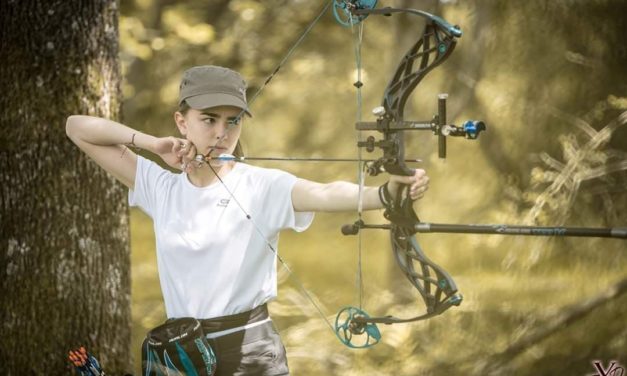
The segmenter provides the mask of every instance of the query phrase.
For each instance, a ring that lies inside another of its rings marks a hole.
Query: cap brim
[[[198,110],[221,106],[233,106],[242,109],[247,114],[252,117],[252,115],[249,110],[246,103],[239,98],[228,94],[220,93],[210,93],[189,97],[184,99],[191,108]]]

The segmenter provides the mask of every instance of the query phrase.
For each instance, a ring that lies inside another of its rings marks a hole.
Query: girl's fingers
[[[424,197],[424,195],[428,189],[428,186],[419,186],[421,187],[412,188],[410,191],[410,197],[415,200],[420,198]]]
[[[410,186],[410,197],[415,200],[422,198],[429,187],[429,179],[425,171],[421,169],[417,169],[415,175],[408,178],[412,182],[407,182]]]
[[[173,144],[174,142],[173,148],[173,150],[177,155],[181,156],[185,153],[186,153],[191,144],[191,143],[186,140],[178,139],[174,139]]]
[[[180,149],[180,143],[176,138],[172,137],[168,139],[171,143],[171,150],[173,153],[177,153]]]
[[[196,164],[194,163],[196,155],[196,149],[194,145],[189,142],[185,142],[181,147],[177,155],[178,155],[181,161],[181,169],[189,174],[193,168],[196,168]]]
[[[187,154],[186,157],[190,160],[194,160],[196,156],[197,152],[196,148],[193,144],[189,144],[191,145],[185,150],[187,150]]]
[[[174,138],[173,143],[174,143],[173,147],[173,151],[180,162],[180,166],[181,170],[185,172],[189,169],[189,161],[185,157],[191,144],[189,141],[181,139]]]
[[[196,149],[194,145],[192,144],[188,144],[190,145],[185,145],[185,147],[179,151],[179,156],[182,158],[183,162],[188,163],[193,160],[195,159],[196,153]]]

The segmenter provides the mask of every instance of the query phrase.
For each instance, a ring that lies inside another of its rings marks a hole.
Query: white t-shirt
[[[154,162],[138,156],[134,190],[129,190],[129,205],[138,206],[153,219],[156,242],[157,260],[161,287],[168,317],[193,317],[201,319],[234,314],[250,310],[276,297],[277,293],[277,279],[276,256],[225,188],[219,181],[202,188],[191,185],[185,172],[176,174],[162,168]],[[313,221],[313,213],[294,212],[291,198],[291,190],[297,179],[291,174],[278,170],[261,168],[237,162],[232,170],[223,178],[225,184],[276,250],[280,230],[289,228],[299,232],[305,230]]]

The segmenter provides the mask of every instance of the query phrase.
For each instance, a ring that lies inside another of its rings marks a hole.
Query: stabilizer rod
[[[571,227],[520,226],[500,224],[448,224],[419,222],[412,227],[416,232],[423,233],[455,233],[478,234],[514,235],[537,236],[587,237],[618,238],[627,239],[627,227],[601,228]],[[391,224],[366,224],[358,220],[355,224],[341,226],[343,235],[354,235],[358,233],[360,229],[391,229]]]

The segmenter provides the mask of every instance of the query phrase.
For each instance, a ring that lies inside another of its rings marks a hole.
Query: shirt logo
[[[218,203],[217,204],[218,207],[227,207],[230,201],[230,199],[220,199]]]

